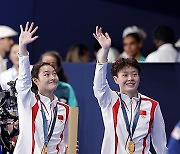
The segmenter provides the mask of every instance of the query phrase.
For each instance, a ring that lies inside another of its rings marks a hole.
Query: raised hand
[[[33,42],[34,41],[38,38],[38,36],[34,36],[33,38],[33,34],[37,31],[38,27],[36,26],[33,30],[34,23],[32,22],[29,28],[29,21],[28,23],[27,21],[26,26],[24,31],[22,25],[20,25],[21,33],[19,37],[19,44],[22,45],[26,45]]]
[[[23,29],[22,25],[20,25],[21,33],[19,37],[19,54],[22,55],[27,56],[28,54],[27,49],[27,45],[31,43],[37,39],[38,37],[39,36],[34,36],[33,38],[33,34],[37,31],[38,27],[36,26],[33,30],[34,23],[32,22],[29,28],[29,21],[28,23],[27,21],[26,26],[24,30]]]
[[[107,49],[108,51],[111,45],[111,39],[108,33],[107,32],[104,34],[103,35],[102,30],[101,26],[100,29],[97,25],[96,28],[96,33],[93,33],[94,36],[101,46],[106,52]]]

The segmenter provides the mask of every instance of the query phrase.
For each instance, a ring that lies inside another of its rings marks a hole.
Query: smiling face
[[[119,71],[117,74],[117,76],[114,76],[115,83],[119,85],[121,93],[123,93],[129,96],[130,97],[137,97],[137,89],[139,85],[140,77],[137,69],[131,66],[126,66],[120,70]]]
[[[38,78],[33,78],[33,82],[37,85],[38,89],[39,92],[44,95],[49,94],[53,94],[54,90],[57,88],[57,84],[59,80],[56,72],[54,68],[50,65],[42,65],[44,66],[40,67],[39,71]]]

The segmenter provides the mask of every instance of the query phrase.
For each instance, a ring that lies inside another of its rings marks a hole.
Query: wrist
[[[105,49],[103,47],[102,49],[98,51],[97,56],[97,61],[100,63],[104,63],[108,62],[108,58],[109,48]]]
[[[25,56],[28,55],[27,48],[27,46],[22,44],[19,44],[19,50],[18,54],[21,55]]]
[[[106,53],[109,52],[110,47],[103,48],[102,46],[102,50]]]

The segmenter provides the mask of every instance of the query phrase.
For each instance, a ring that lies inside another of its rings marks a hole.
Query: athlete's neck
[[[54,100],[54,95],[55,94],[46,92],[40,91],[39,92],[40,94],[44,96],[49,98],[51,102]]]
[[[120,92],[128,96],[132,99],[134,97],[138,98],[138,91],[134,92],[124,92],[122,91]]]

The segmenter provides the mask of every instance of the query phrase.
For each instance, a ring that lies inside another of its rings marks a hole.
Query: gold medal
[[[135,150],[135,143],[132,141],[130,141],[128,147],[129,153],[132,154],[133,154],[133,153]]]
[[[44,145],[42,148],[41,153],[42,154],[47,154],[47,146]]]

